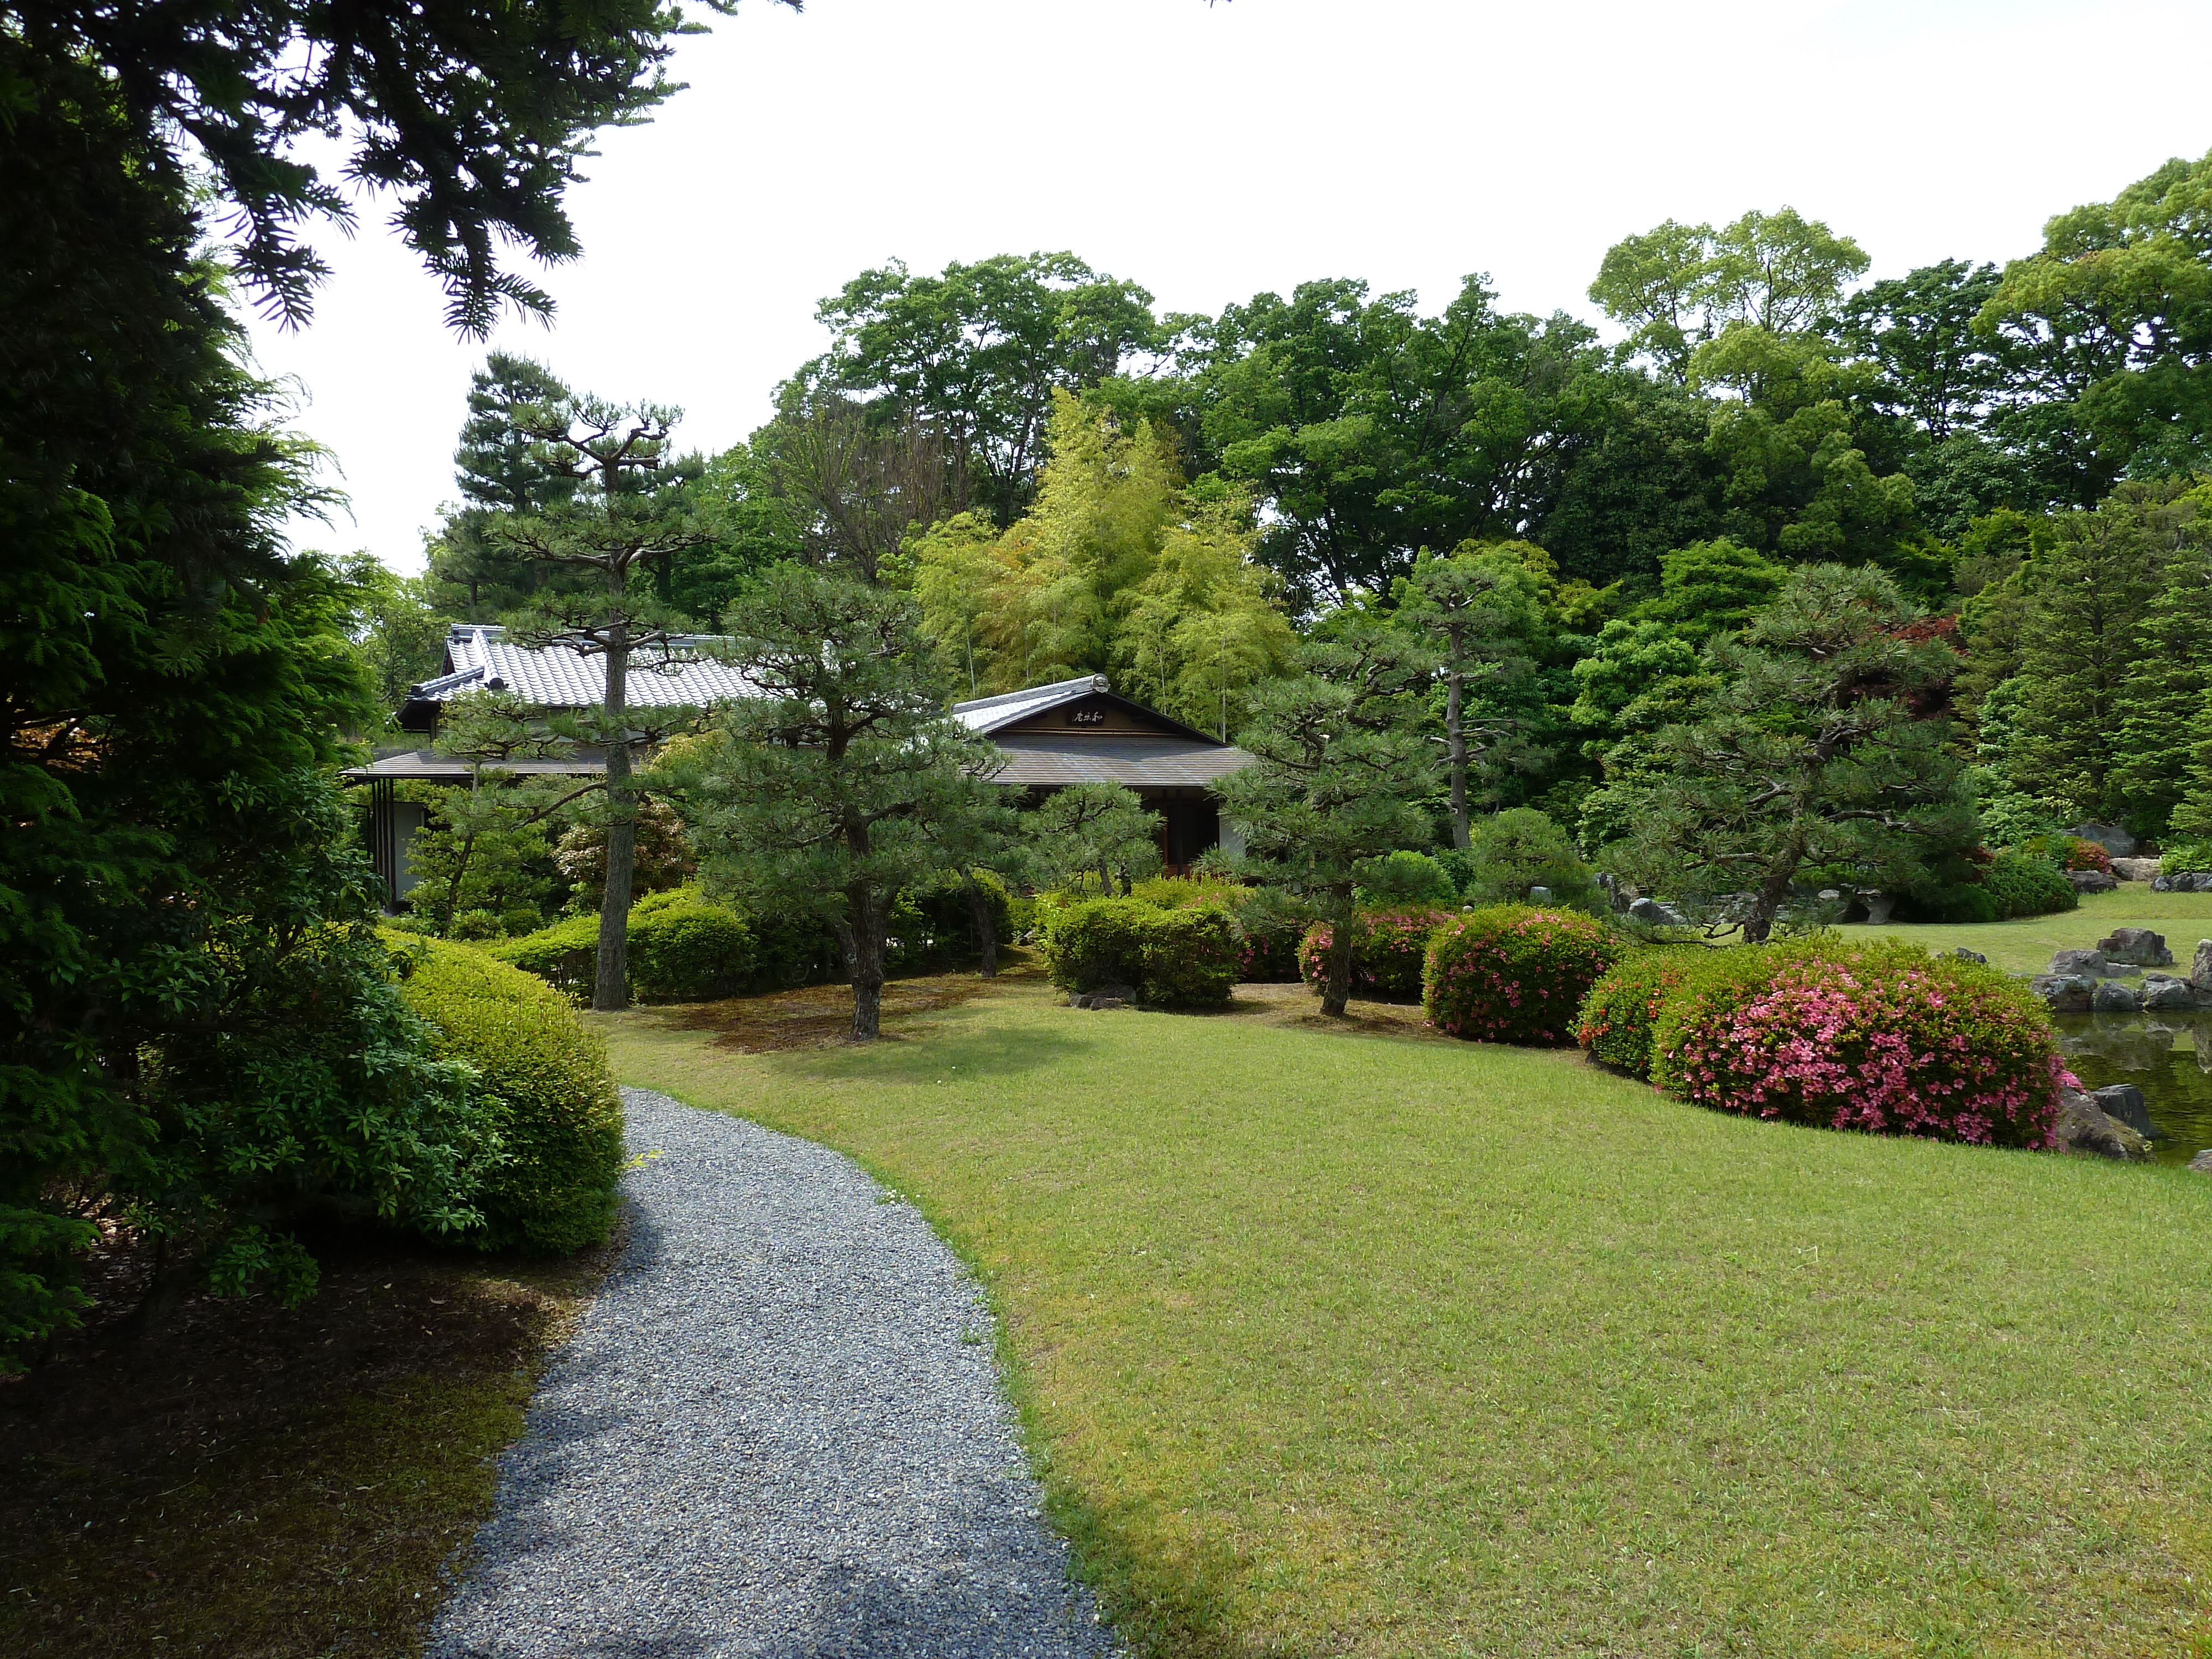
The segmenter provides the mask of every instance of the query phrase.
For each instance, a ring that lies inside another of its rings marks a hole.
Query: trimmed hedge
[[[1638,951],[1612,967],[1591,988],[1578,1013],[1575,1041],[1593,1059],[1647,1079],[1650,1077],[1653,1030],[1665,1006],[1688,988],[1741,970],[1740,959],[1748,952],[1697,945],[1662,947]]]
[[[760,984],[781,988],[835,976],[839,969],[834,937],[818,922],[752,920],[689,887],[646,894],[633,906],[628,920],[629,984],[633,996],[646,1001],[694,1001],[732,995]],[[593,982],[599,921],[592,915],[569,918],[532,934],[489,945],[491,956],[536,975],[578,999],[588,997]]]
[[[1902,942],[1882,940],[1857,946],[1821,943],[1746,951],[1741,969],[1683,989],[1662,1007],[1652,1035],[1652,1081],[1670,1096],[1717,1109],[1823,1127],[2015,1147],[2051,1146],[2061,1080],[2069,1081],[2045,1009],[2023,986],[1988,968],[1954,957],[1934,957]]]
[[[1463,915],[1440,927],[1430,944],[1425,964],[1423,1007],[1428,1024],[1452,1036],[1483,1041],[1558,1047],[1572,1042],[1577,1014],[1595,983],[1625,954],[1622,944],[1601,921],[1584,914],[1503,904]]]
[[[504,1146],[505,1160],[489,1177],[477,1200],[488,1224],[481,1240],[486,1248],[517,1248],[565,1254],[605,1241],[615,1211],[615,1185],[623,1164],[623,1112],[601,1040],[586,1030],[561,994],[531,975],[468,945],[395,933],[386,935],[401,967],[400,992],[409,1006],[431,1027],[438,1057],[465,1061],[478,1073]]]
[[[1352,991],[1356,997],[1389,1002],[1416,1002],[1421,999],[1427,948],[1435,932],[1451,918],[1451,913],[1441,910],[1380,912],[1361,916],[1353,950]],[[1329,923],[1317,922],[1307,930],[1297,946],[1300,976],[1318,993],[1324,988],[1334,931]]]
[[[1143,1001],[1173,1006],[1218,1006],[1227,1001],[1240,971],[1236,923],[1227,909],[1213,905],[1164,908],[1136,896],[1087,899],[1051,909],[1041,949],[1051,982],[1072,992],[1088,992],[1118,983],[1135,988]]]
[[[2079,891],[2057,868],[2045,860],[2012,852],[1998,852],[1983,873],[1983,885],[1996,902],[1999,916],[2008,919],[2070,910],[2080,907]]]

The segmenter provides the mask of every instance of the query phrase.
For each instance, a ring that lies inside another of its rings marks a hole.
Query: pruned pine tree
[[[1400,622],[1427,637],[1440,651],[1445,693],[1446,771],[1454,846],[1464,851],[1471,843],[1468,784],[1471,767],[1480,765],[1492,750],[1512,741],[1520,722],[1495,714],[1476,714],[1468,706],[1469,686],[1526,677],[1534,667],[1521,641],[1541,605],[1535,574],[1510,550],[1468,543],[1447,557],[1424,553],[1417,556],[1411,574],[1394,583]]]
[[[511,634],[527,643],[562,645],[605,661],[605,690],[594,726],[574,734],[605,748],[608,848],[593,997],[594,1010],[613,1012],[627,1006],[627,921],[631,901],[636,804],[633,758],[651,735],[639,729],[627,695],[634,659],[645,672],[667,669],[686,652],[685,620],[658,601],[650,580],[652,567],[714,539],[695,494],[699,464],[673,456],[669,440],[681,411],[648,403],[626,406],[586,397],[518,405],[509,417],[514,428],[530,436],[545,474],[574,480],[574,493],[533,511],[505,514],[492,521],[492,534],[509,550],[583,578],[544,587],[507,619]]]
[[[1023,833],[1022,819],[1005,789],[979,771],[967,774],[957,787],[948,787],[918,804],[915,820],[932,850],[936,869],[955,880],[969,903],[979,953],[981,977],[996,976],[1000,945],[996,908],[983,877],[990,873],[1009,887],[1025,879],[1035,866]]]
[[[1723,684],[1696,721],[1667,726],[1653,738],[1653,772],[1624,815],[1631,833],[1607,849],[1601,860],[1626,878],[1739,927],[1747,941],[1767,939],[1801,870],[1817,867],[1828,878],[1898,891],[1922,876],[1930,858],[1971,848],[1978,834],[1945,715],[1922,715],[1915,705],[1937,698],[1957,668],[1957,658],[1940,642],[1899,637],[1918,613],[1879,570],[1814,564],[1794,572],[1772,605],[1757,616],[1744,635],[1720,635],[1707,647],[1707,665]]]
[[[813,915],[830,924],[840,940],[854,997],[852,1037],[866,1042],[879,1035],[889,915],[898,890],[945,867],[944,825],[988,803],[975,785],[1004,764],[997,749],[945,714],[947,686],[907,595],[795,564],[774,570],[731,611],[726,645],[757,692],[726,710],[720,732],[670,763],[709,881],[741,890],[763,908]]]
[[[1422,730],[1426,692],[1438,663],[1428,647],[1405,631],[1361,622],[1328,642],[1310,641],[1301,651],[1304,674],[1264,684],[1254,694],[1254,714],[1237,740],[1256,762],[1216,783],[1224,817],[1245,836],[1244,874],[1302,896],[1332,931],[1333,944],[1322,997],[1325,1013],[1341,1016],[1348,1001],[1358,889],[1378,892],[1389,877],[1384,860],[1394,849],[1428,845],[1431,826],[1419,801],[1435,787],[1437,766]]]
[[[1080,888],[1091,874],[1097,876],[1102,893],[1111,894],[1117,878],[1125,895],[1136,879],[1155,873],[1164,862],[1157,841],[1162,822],[1160,815],[1145,807],[1136,793],[1119,784],[1095,783],[1073,786],[1055,791],[1026,819],[1028,842],[1031,860],[1052,883]]]

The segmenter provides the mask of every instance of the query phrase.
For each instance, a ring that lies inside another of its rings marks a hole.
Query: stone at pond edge
[[[2146,928],[2124,927],[2116,928],[2097,945],[2108,962],[2148,967],[2172,966],[2174,958],[2162,935]]]
[[[2212,1174],[2212,1147],[2199,1152],[2193,1157],[2187,1167],[2193,1171]]]
[[[2099,1156],[2119,1161],[2147,1161],[2151,1155],[2148,1142],[2132,1127],[2109,1116],[2089,1095],[2074,1088],[2061,1091],[2060,1109],[2053,1128],[2060,1150],[2075,1154]]]
[[[2031,991],[2057,1012],[2087,1012],[2091,1011],[2099,982],[2083,975],[2037,975],[2031,982]]]
[[[2069,948],[2055,951],[2047,971],[2051,975],[2084,975],[2095,976],[2107,974],[2109,967],[2102,951],[2088,949]]]
[[[2142,996],[2142,1006],[2146,1011],[2174,1012],[2200,1011],[2212,1007],[2212,991],[2199,990],[2189,981],[2168,975],[2152,973],[2146,975]]]
[[[2089,1097],[2106,1115],[2147,1138],[2154,1133],[2145,1097],[2141,1089],[2130,1084],[2115,1084],[2088,1091]]]
[[[2158,874],[2160,860],[2154,858],[2115,858],[2112,860],[2112,869],[2115,876],[2124,882],[2154,882]]]
[[[2092,1011],[2098,1012],[2137,1012],[2143,1004],[2141,994],[2135,989],[2108,980],[2098,985],[2092,999]]]
[[[2079,892],[2100,892],[2114,890],[2118,884],[2117,878],[2106,872],[2094,870],[2081,871],[2069,870],[2062,872]]]

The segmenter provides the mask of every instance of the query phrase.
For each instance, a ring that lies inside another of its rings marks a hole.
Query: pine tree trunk
[[[872,1042],[879,1036],[884,972],[885,907],[871,889],[847,889],[848,916],[837,924],[854,999],[851,1036],[855,1042]]]
[[[1462,712],[1462,672],[1457,631],[1452,635],[1452,656],[1447,676],[1446,724],[1449,744],[1449,805],[1455,848],[1465,851],[1471,847],[1471,831],[1468,800],[1468,749]]]
[[[1795,844],[1784,849],[1770,867],[1755,896],[1752,910],[1744,921],[1744,938],[1747,943],[1764,943],[1769,939],[1774,921],[1802,856],[1802,848]]]
[[[635,860],[635,811],[626,723],[626,675],[629,646],[627,627],[618,623],[612,630],[606,654],[607,681],[604,710],[607,729],[606,775],[608,805],[608,839],[592,1006],[596,1012],[619,1012],[628,1006],[627,966],[627,920],[631,902]]]
[[[1332,927],[1332,939],[1322,997],[1322,1012],[1329,1017],[1344,1016],[1348,1003],[1355,940],[1352,922],[1348,918]]]
[[[995,928],[995,915],[988,890],[971,873],[965,878],[979,942],[981,977],[994,977],[997,971],[999,942]]]

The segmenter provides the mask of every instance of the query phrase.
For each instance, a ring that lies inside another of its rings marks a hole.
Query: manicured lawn
[[[1009,1368],[1055,1508],[1128,1633],[1182,1654],[1952,1656],[2212,1655],[2212,1180],[2175,1170],[1872,1139],[1744,1121],[1676,1105],[1566,1054],[1316,1030],[1273,1018],[1076,1012],[1020,981],[908,1016],[879,1046],[744,1053],[714,1035],[715,1009],[647,1011],[603,1021],[621,1078],[844,1148],[916,1202],[985,1276],[1006,1323]],[[2095,910],[2059,922],[2102,931]]]
[[[2163,933],[2185,974],[2197,939],[2212,936],[2212,894],[2158,893],[2143,883],[2126,883],[2110,893],[2084,895],[2079,909],[2016,921],[1979,924],[1851,924],[1838,930],[1847,938],[1892,933],[1936,951],[1962,946],[1987,955],[1992,965],[2019,975],[2045,971],[2053,951],[2064,948],[2087,948],[2118,926],[2145,927]]]

